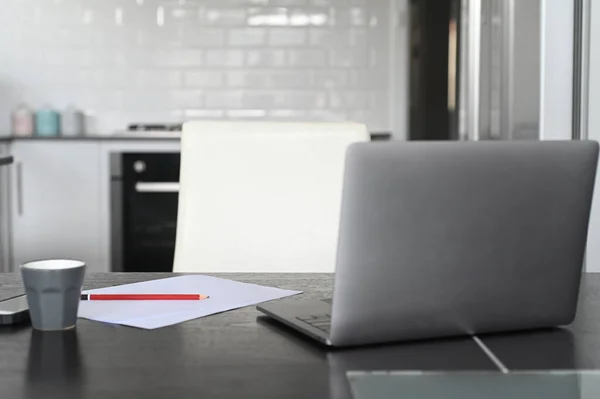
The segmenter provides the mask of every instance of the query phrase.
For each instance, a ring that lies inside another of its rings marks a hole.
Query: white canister
[[[72,106],[68,106],[63,112],[61,116],[61,135],[66,137],[81,136],[85,134],[84,117],[84,113]]]
[[[14,110],[11,117],[12,121],[12,125],[13,135],[18,136],[32,136],[34,129],[34,122],[33,113],[31,109],[24,104],[21,104]]]

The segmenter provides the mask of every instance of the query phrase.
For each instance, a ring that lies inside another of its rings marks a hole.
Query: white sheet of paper
[[[86,294],[196,294],[208,295],[209,299],[193,301],[81,301],[78,314],[79,317],[102,322],[124,325],[146,329],[155,329],[230,310],[252,305],[301,293],[301,291],[293,291],[239,282],[215,277],[199,275],[189,275],[85,291]]]

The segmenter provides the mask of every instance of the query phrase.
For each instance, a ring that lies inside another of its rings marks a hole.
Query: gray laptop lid
[[[594,142],[566,142],[458,142],[368,143],[352,145],[347,154],[332,317],[331,341],[335,345],[347,345],[396,340],[552,326],[569,323],[574,316],[585,247],[599,146]]]

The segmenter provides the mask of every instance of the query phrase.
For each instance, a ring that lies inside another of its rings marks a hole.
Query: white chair
[[[289,123],[267,122],[224,122],[191,122],[184,124],[181,142],[181,163],[177,234],[174,267],[174,272],[334,272],[345,153],[349,144],[370,140],[365,125],[350,123]]]

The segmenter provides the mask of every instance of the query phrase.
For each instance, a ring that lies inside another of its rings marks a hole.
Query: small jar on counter
[[[54,137],[60,135],[60,118],[59,113],[47,106],[42,109],[37,111],[35,115],[35,132],[37,136],[46,137]]]
[[[29,107],[24,104],[20,104],[12,113],[11,117],[12,123],[12,134],[15,136],[25,137],[32,136],[34,131],[34,120],[33,113]]]
[[[60,131],[62,136],[66,137],[70,137],[81,136],[85,134],[84,120],[84,116],[83,112],[82,112],[71,105],[64,110],[61,116],[61,127]]]

